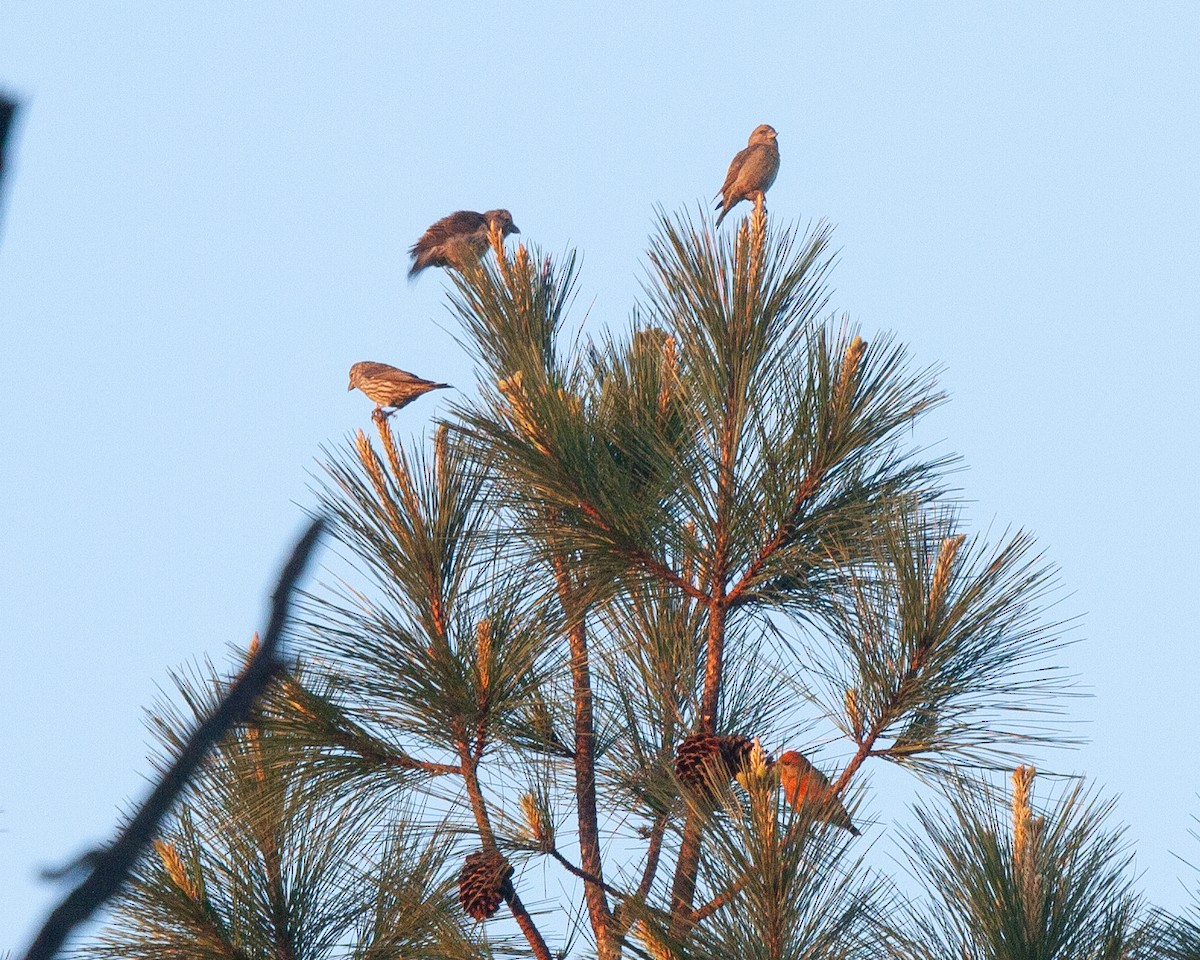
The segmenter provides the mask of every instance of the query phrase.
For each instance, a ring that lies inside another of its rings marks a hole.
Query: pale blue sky
[[[1099,3],[682,5],[623,11],[608,5],[293,4],[0,3],[0,84],[24,98],[0,252],[0,701],[0,946],[20,947],[58,891],[35,877],[109,835],[117,805],[144,792],[144,710],[171,667],[245,641],[264,619],[264,597],[301,518],[318,447],[367,424],[370,403],[344,389],[350,362],[374,358],[460,385],[473,380],[442,305],[440,274],[405,283],[406,248],[430,221],[456,208],[509,207],[525,236],[553,251],[576,245],[584,254],[581,310],[595,326],[626,322],[656,202],[672,210],[710,197],[756,123],[776,126],[784,163],[769,200],[773,217],[836,222],[835,305],[871,331],[894,330],[921,363],[941,363],[952,402],[931,417],[921,436],[965,455],[961,483],[978,527],[1029,526],[1062,569],[1062,615],[1081,615],[1077,645],[1061,657],[1095,696],[1068,705],[1091,744],[1057,761],[1118,795],[1150,896],[1170,906],[1184,899],[1173,851],[1200,861],[1189,818],[1200,812],[1194,731],[1199,727],[1195,558],[1200,291],[1200,5]],[[877,848],[887,851],[898,804],[872,798]],[[415,431],[448,400],[438,393],[399,415]]]

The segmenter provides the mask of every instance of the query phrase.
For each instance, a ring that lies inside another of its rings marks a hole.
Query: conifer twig
[[[676,587],[693,599],[704,601],[710,600],[710,595],[654,557],[644,548],[638,545],[627,554],[631,560],[665,582]],[[582,500],[577,507],[606,533],[612,533],[612,527],[605,522],[599,510]]]
[[[597,885],[610,895],[619,898],[627,898],[628,894],[610,886],[606,882],[572,863],[555,846],[546,852],[574,876],[588,883]]]
[[[801,509],[817,493],[826,471],[826,444],[822,443],[794,494],[783,523],[748,565],[736,584],[728,591],[727,602],[731,605],[737,605],[750,599],[749,589],[757,576],[771,558],[796,532]],[[846,349],[838,378],[834,385],[832,403],[839,414],[844,414],[854,391],[854,384],[860,370],[862,358],[867,348],[867,343],[857,335]]]
[[[313,701],[329,703],[307,689],[292,676],[287,676],[280,685],[289,709],[312,723],[319,725],[320,735],[331,743],[364,760],[390,768],[425,772],[433,776],[461,774],[460,766],[417,759],[385,742],[373,737],[343,714],[331,717],[314,708]]]
[[[473,755],[464,735],[459,741],[461,769],[469,800],[474,814],[482,845],[485,850],[499,850],[478,777],[478,759]],[[531,951],[537,960],[552,960],[549,947],[517,893],[513,890],[504,896],[511,913],[525,936]]]
[[[645,550],[640,549],[633,552],[632,559],[648,571],[670,585],[676,587],[692,599],[704,601],[709,599],[709,595],[704,591],[698,588],[686,578],[673,570],[662,562],[655,559]]]
[[[663,811],[657,817],[650,831],[645,864],[640,882],[632,897],[628,896],[614,908],[614,920],[618,936],[623,937],[632,927],[636,919],[628,910],[630,902],[643,902],[649,893],[659,866],[665,832],[669,819],[669,812]]]
[[[293,591],[325,524],[319,518],[311,523],[284,567],[272,596],[271,614],[259,650],[211,714],[199,726],[184,745],[173,765],[164,773],[148,797],[113,843],[86,858],[90,863],[89,875],[54,909],[25,954],[24,960],[52,960],[74,928],[87,919],[122,886],[140,855],[153,838],[162,819],[214,745],[248,715],[254,703],[284,664],[276,652],[288,615]]]
[[[561,552],[554,550],[553,567],[561,606],[568,619],[567,627],[574,712],[573,766],[575,775],[577,825],[583,870],[589,875],[584,884],[584,895],[600,956],[616,955],[617,948],[611,936],[613,916],[605,894],[600,842],[595,763],[595,719],[586,625],[582,611],[578,610],[572,580]]]

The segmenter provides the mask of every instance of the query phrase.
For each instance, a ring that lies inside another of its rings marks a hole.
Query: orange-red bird
[[[825,775],[800,753],[795,751],[787,751],[780,756],[777,762],[778,770],[785,797],[795,810],[800,811],[802,807],[811,806],[814,818],[849,831],[856,836],[860,834],[852,823],[848,813]]]

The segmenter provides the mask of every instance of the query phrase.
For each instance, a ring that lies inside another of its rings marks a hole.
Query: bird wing
[[[355,365],[362,375],[368,377],[377,377],[405,373],[388,364],[368,361],[364,361]]]
[[[731,162],[726,178],[719,191],[717,196],[723,196],[734,184],[752,148],[747,146],[741,150],[736,154]]]
[[[387,379],[395,383],[401,383],[426,390],[449,388],[449,384],[432,381],[400,369],[380,364],[385,368],[384,375]]]
[[[433,382],[401,369],[392,367],[386,373],[387,378],[394,382],[409,384],[416,386],[423,386],[432,384]]]
[[[464,210],[455,212],[437,221],[426,230],[411,249],[411,253],[432,248],[454,238],[473,233],[481,229],[486,229],[487,221],[483,215],[477,212]]]
[[[773,181],[779,163],[769,144],[757,144],[744,150],[745,156],[736,181],[730,185],[735,192],[742,194],[754,191],[767,189]]]

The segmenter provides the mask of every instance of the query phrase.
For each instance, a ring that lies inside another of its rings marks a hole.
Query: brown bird
[[[430,226],[410,249],[409,253],[413,260],[409,273],[410,279],[429,266],[450,267],[461,270],[465,263],[479,259],[488,250],[490,225],[495,224],[503,236],[520,233],[507,209],[495,209],[481,214],[473,211],[457,211],[439,220]]]
[[[716,208],[722,211],[715,222],[718,227],[731,208],[742,200],[751,199],[761,203],[765,200],[765,193],[775,181],[780,162],[776,131],[770,125],[762,124],[755,128],[749,138],[748,146],[736,154],[731,163],[725,180],[717,196],[721,198]]]
[[[384,363],[363,361],[353,364],[349,372],[349,391],[357,388],[377,404],[373,416],[385,418],[422,395],[433,390],[447,388],[452,385],[430,381]],[[383,414],[383,408],[392,408],[389,413]]]
[[[800,752],[788,751],[780,756],[777,763],[781,783],[786,798],[793,808],[798,811],[810,806],[813,818],[850,831],[856,837],[859,833],[852,823],[848,813],[825,775],[815,767]]]

